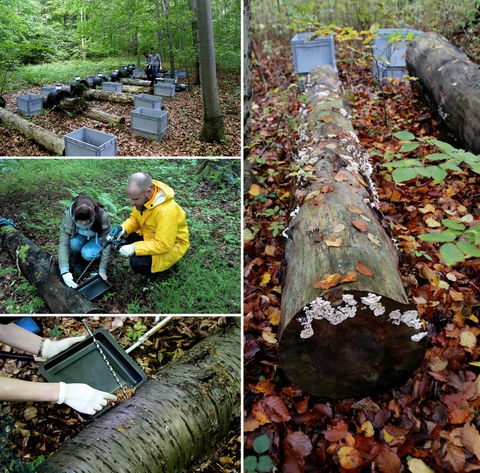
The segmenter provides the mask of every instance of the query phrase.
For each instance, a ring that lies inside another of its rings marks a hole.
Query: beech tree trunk
[[[11,128],[19,132],[28,139],[31,139],[52,153],[61,156],[64,150],[64,139],[58,135],[31,122],[3,108],[0,108],[0,120],[6,127]]]
[[[8,226],[1,226],[0,231],[0,243],[5,247],[12,258],[16,261],[23,275],[28,281],[36,286],[40,295],[51,312],[57,314],[80,314],[101,313],[100,308],[84,297],[77,291],[66,286],[61,277],[56,264],[51,257],[18,230]]]
[[[92,100],[109,101],[119,103],[131,104],[135,101],[133,95],[126,93],[118,93],[98,90],[90,89],[85,91],[81,96],[88,100]]]
[[[293,216],[287,231],[286,256],[287,270],[282,299],[279,353],[283,369],[288,377],[300,388],[312,394],[328,398],[358,397],[383,392],[406,381],[420,364],[425,351],[425,336],[416,312],[409,304],[397,267],[397,251],[376,210],[376,192],[370,177],[371,168],[366,154],[359,143],[351,125],[349,108],[344,99],[342,87],[331,66],[321,66],[311,72],[311,81],[306,90],[307,104],[302,113],[304,121],[299,130],[301,138],[296,166],[298,170]]]
[[[426,33],[416,37],[408,43],[406,54],[406,62],[410,75],[417,76],[422,87],[427,96],[431,99],[438,114],[451,131],[460,139],[466,149],[476,154],[480,153],[480,71],[478,65],[470,60],[465,53],[450,43],[443,37],[436,33]]]
[[[132,398],[113,408],[86,428],[72,440],[68,441],[35,471],[41,473],[118,473],[131,472],[140,473],[181,472],[191,463],[200,458],[226,436],[233,421],[240,417],[241,369],[241,337],[239,324],[235,319],[224,332],[210,336],[199,343],[176,360],[165,367],[138,389]]]

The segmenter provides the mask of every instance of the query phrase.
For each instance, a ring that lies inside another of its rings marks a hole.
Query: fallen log
[[[90,107],[83,98],[77,96],[76,98],[66,99],[62,101],[59,107],[62,110],[68,113],[83,114],[88,117],[104,123],[117,126],[125,124],[125,118],[114,114],[108,113],[96,108]]]
[[[406,63],[410,75],[417,76],[425,93],[432,102],[437,113],[448,127],[462,142],[465,149],[477,154],[480,153],[480,142],[478,138],[480,134],[480,70],[478,65],[470,60],[465,53],[450,43],[443,37],[436,33],[426,33],[416,37],[408,43],[406,51]]]
[[[143,80],[139,79],[138,80],[130,79],[121,79],[120,82],[125,85],[134,86],[151,87],[151,81],[147,80]]]
[[[123,93],[132,94],[144,93],[151,94],[153,93],[153,87],[147,86],[133,86],[123,85],[122,87],[122,91]]]
[[[63,156],[64,148],[64,139],[58,135],[27,120],[5,109],[0,108],[0,120],[7,128],[11,128],[21,133],[25,138],[33,140],[47,150],[56,155]]]
[[[0,242],[16,262],[23,275],[28,281],[36,286],[40,296],[53,314],[80,314],[101,313],[100,308],[88,300],[75,290],[68,287],[64,284],[53,258],[46,253],[18,230],[9,226],[0,226]]]
[[[304,120],[299,131],[301,137],[296,165],[298,187],[295,192],[295,209],[286,234],[286,276],[282,296],[279,353],[282,367],[288,378],[304,391],[326,398],[341,398],[358,397],[383,392],[406,381],[423,360],[426,338],[416,312],[409,304],[397,267],[397,251],[391,239],[386,233],[376,209],[378,204],[367,155],[360,145],[351,125],[349,108],[344,99],[341,85],[330,65],[313,69],[306,92],[307,104],[302,113]]]
[[[186,467],[224,439],[232,422],[240,417],[241,370],[240,347],[241,338],[239,322],[231,320],[230,325],[223,333],[211,335],[165,367],[138,389],[132,398],[115,407],[84,429],[73,439],[66,442],[49,458],[36,469],[37,473],[110,473],[127,472],[144,473],[185,471]]]
[[[119,93],[97,90],[90,89],[85,91],[82,95],[85,99],[89,100],[112,101],[110,102],[120,103],[131,104],[135,101],[131,94],[123,93]]]

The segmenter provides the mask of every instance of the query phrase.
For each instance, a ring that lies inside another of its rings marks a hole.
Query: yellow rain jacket
[[[122,225],[128,234],[135,232],[143,236],[144,241],[134,242],[135,255],[140,256],[152,255],[152,273],[163,271],[168,269],[181,259],[190,246],[188,229],[185,211],[173,200],[174,192],[172,188],[158,180],[153,180],[155,191],[153,197],[144,204],[145,208],[142,212],[134,208],[130,216]]]

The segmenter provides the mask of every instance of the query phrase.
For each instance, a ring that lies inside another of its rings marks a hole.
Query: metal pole
[[[166,316],[162,321],[157,324],[138,339],[137,342],[125,350],[127,354],[134,350],[136,348],[148,339],[151,335],[157,331],[169,322],[173,317],[174,316]]]

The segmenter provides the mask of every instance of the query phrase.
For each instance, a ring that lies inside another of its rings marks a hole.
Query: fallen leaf
[[[268,343],[272,344],[276,344],[277,342],[276,336],[274,333],[267,331],[263,331],[262,334],[262,338]]]
[[[408,458],[407,461],[408,466],[411,473],[435,473],[433,469],[432,469],[427,465],[420,459],[414,458]]]
[[[333,227],[333,232],[335,233],[339,233],[345,230],[346,226],[342,224],[338,224]]]
[[[425,222],[429,228],[437,228],[441,226],[441,223],[434,219],[430,217],[431,218],[427,218]]]
[[[353,282],[357,280],[357,276],[355,272],[353,271],[348,271],[346,275],[342,276],[340,283],[341,284],[347,283],[349,282]]]
[[[464,446],[480,460],[480,435],[476,427],[469,423],[465,424],[462,430],[462,441]]]
[[[354,213],[360,214],[361,215],[365,213],[363,210],[355,206],[351,205],[352,206],[347,207],[348,210]]]
[[[274,256],[275,252],[275,247],[272,245],[266,245],[265,249],[265,253],[269,256]]]
[[[271,422],[287,422],[291,420],[291,417],[285,404],[281,398],[277,396],[267,396],[263,402],[267,409],[267,412],[270,416]]]
[[[401,468],[401,461],[397,454],[393,451],[388,450],[380,452],[376,459],[380,473],[399,473]]]
[[[278,326],[280,322],[280,317],[281,313],[280,309],[275,307],[276,308],[272,308],[267,312],[267,316],[270,323],[274,326]]]
[[[252,183],[248,192],[249,194],[253,196],[257,196],[262,193],[262,189],[259,185],[254,183],[253,185]]]
[[[362,425],[360,429],[360,430],[364,432],[366,437],[368,438],[373,437],[374,433],[375,433],[374,428],[371,422],[369,421],[365,421]]]
[[[31,407],[27,407],[24,411],[23,416],[25,419],[26,420],[31,420],[36,418],[38,414],[38,411],[36,407],[30,406]]]
[[[269,281],[270,283],[271,278],[270,274],[267,272],[265,272],[260,282],[260,285],[266,285]]]
[[[359,453],[355,448],[351,447],[341,447],[338,452],[339,462],[341,467],[347,469],[354,469],[360,467],[363,463]]]
[[[424,213],[422,214],[431,213],[435,213],[435,209],[436,210],[434,206],[430,204],[427,204],[425,207],[421,208],[419,208],[419,212]]]
[[[352,220],[352,225],[358,230],[362,232],[366,232],[368,230],[368,226],[363,220],[355,219],[356,220]]]
[[[321,192],[324,193],[329,193],[334,191],[335,190],[334,187],[330,186],[326,185],[328,186],[324,186],[321,188]]]
[[[470,348],[474,348],[476,345],[477,339],[475,335],[471,332],[467,330],[461,333],[460,340],[460,344],[465,347]]]
[[[343,239],[340,237],[336,237],[332,235],[333,236],[328,236],[325,240],[326,245],[330,247],[341,247],[343,243]]]
[[[429,365],[430,369],[434,372],[439,372],[444,370],[448,365],[448,360],[444,360],[438,357],[434,357],[430,360]]]
[[[341,279],[341,275],[337,273],[333,273],[335,274],[325,274],[323,279],[314,283],[313,287],[317,289],[319,288],[324,290],[332,288],[340,284]]]
[[[314,198],[315,197],[319,196],[321,192],[318,190],[314,191],[309,192],[305,198],[305,201],[307,201]]]
[[[341,169],[343,170],[338,171],[334,178],[337,182],[347,181],[349,179],[349,175],[346,170]]]
[[[361,262],[358,262],[355,268],[358,272],[364,275],[369,276],[371,277],[374,274],[372,270],[366,266]]]
[[[464,296],[463,293],[457,291],[451,290],[450,289],[449,294],[453,301],[458,301],[456,302],[462,301],[464,300]]]
[[[370,233],[368,233],[367,238],[373,243],[378,246],[381,246],[380,240],[374,235]]]

